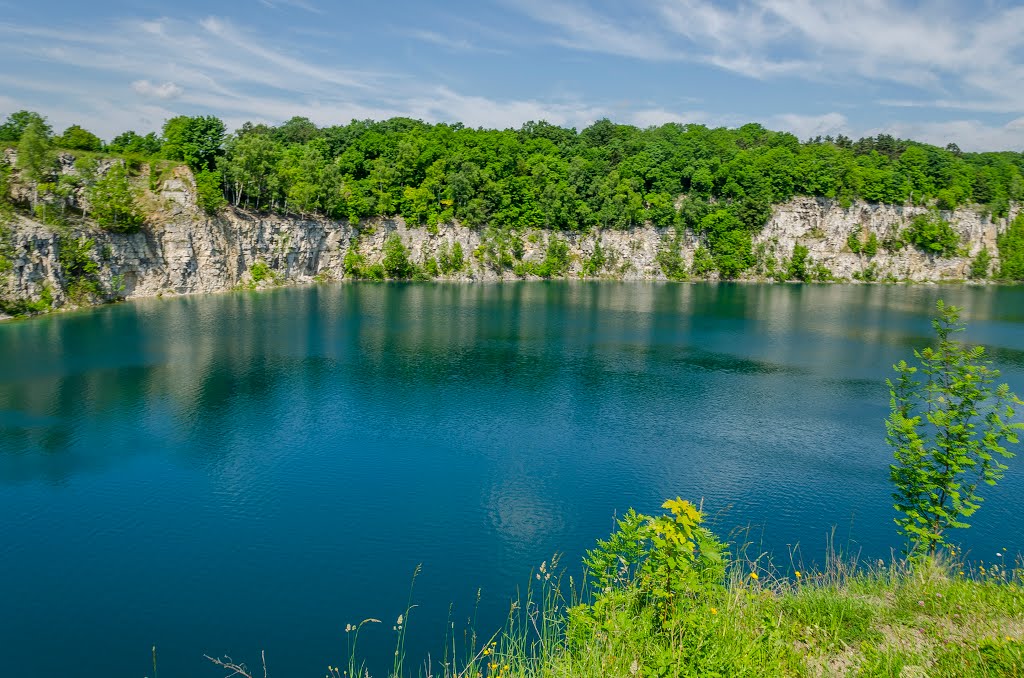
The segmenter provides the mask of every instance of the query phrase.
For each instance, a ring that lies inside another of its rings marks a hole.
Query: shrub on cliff
[[[903,233],[903,239],[925,253],[934,254],[944,257],[956,255],[961,243],[959,235],[948,222],[934,215],[918,215],[912,219],[911,224]]]
[[[108,171],[87,189],[87,197],[92,209],[93,216],[102,227],[115,232],[129,233],[138,231],[144,221],[144,217],[136,202],[137,192],[130,183],[125,166],[116,162]]]
[[[383,249],[384,253],[382,264],[387,277],[400,280],[411,278],[414,272],[414,267],[409,259],[409,252],[398,233],[392,233],[386,238]]]
[[[998,274],[998,278],[1005,280],[1018,281],[1024,280],[1024,212],[1016,217],[1007,229],[996,238],[1000,261],[1000,266]]]

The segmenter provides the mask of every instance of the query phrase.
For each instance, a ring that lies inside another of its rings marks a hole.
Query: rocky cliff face
[[[511,269],[500,270],[477,250],[488,244],[488,233],[454,224],[442,225],[432,231],[424,227],[410,227],[401,219],[376,219],[354,226],[347,222],[252,213],[230,207],[211,217],[196,207],[194,180],[185,168],[176,168],[143,195],[149,219],[139,234],[116,234],[82,223],[69,229],[48,226],[23,216],[15,216],[6,229],[4,253],[7,271],[0,282],[8,298],[39,299],[46,289],[57,307],[68,302],[63,293],[67,281],[58,259],[62,239],[87,238],[93,242],[92,256],[99,265],[98,284],[106,297],[137,297],[223,291],[252,281],[251,269],[258,261],[268,265],[275,283],[343,279],[345,254],[351,249],[362,254],[369,265],[381,261],[386,237],[397,232],[417,265],[437,256],[441,247],[459,242],[467,258],[464,270],[447,279],[489,281],[517,278]],[[864,241],[873,233],[879,241],[905,227],[915,215],[928,212],[925,208],[855,203],[848,208],[824,199],[800,198],[776,207],[771,220],[754,240],[762,275],[768,258],[783,263],[797,243],[807,247],[812,261],[827,266],[838,279],[850,279],[871,267],[876,279],[931,281],[966,278],[971,257],[983,247],[996,255],[995,237],[1008,223],[1007,219],[991,220],[966,207],[943,215],[961,235],[968,256],[941,258],[907,248],[891,253],[880,248],[873,258],[851,252],[846,240],[856,230]],[[606,262],[597,276],[629,280],[666,279],[657,258],[672,231],[646,226],[624,231],[558,235],[567,242],[571,262],[568,276],[577,278],[599,242]],[[542,261],[551,233],[537,231],[519,234],[523,261]],[[680,255],[689,267],[700,241],[689,232],[681,241]],[[83,207],[83,195],[70,197],[75,207]],[[139,185],[151,186],[145,167]],[[61,159],[62,171],[74,171],[67,159]]]

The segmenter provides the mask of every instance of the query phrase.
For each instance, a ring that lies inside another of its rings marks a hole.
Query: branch
[[[231,672],[226,675],[225,678],[231,678],[235,676],[240,676],[243,678],[255,678],[248,670],[244,663],[235,663],[230,657],[226,655],[222,658],[215,658],[204,654],[204,657],[213,663]],[[265,654],[261,652],[263,658],[264,678],[266,678],[266,673]]]

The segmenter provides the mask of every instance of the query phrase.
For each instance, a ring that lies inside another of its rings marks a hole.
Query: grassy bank
[[[966,560],[954,546],[913,562],[899,559],[861,563],[830,552],[823,567],[804,569],[797,554],[780,567],[765,556],[748,557],[749,547],[721,542],[700,524],[702,516],[687,502],[666,502],[672,513],[655,517],[628,513],[614,533],[586,555],[582,582],[566,574],[556,559],[539,566],[521,596],[511,602],[506,624],[490,637],[472,632],[458,640],[451,624],[447,646],[429,658],[408,658],[404,649],[409,626],[413,602],[392,625],[396,640],[393,665],[387,677],[498,678],[725,676],[1024,676],[1024,561],[1008,562],[1005,553],[997,553],[994,564]],[[358,637],[365,626],[382,623],[373,619],[345,626],[349,655],[344,665],[328,667],[327,678],[371,677],[360,657]],[[241,677],[263,675],[266,669],[220,664]]]

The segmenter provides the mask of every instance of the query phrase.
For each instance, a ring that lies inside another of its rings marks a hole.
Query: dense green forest
[[[821,196],[847,203],[857,199],[880,203],[929,205],[942,211],[976,203],[994,217],[1007,216],[1011,203],[1024,198],[1024,153],[963,153],[952,143],[943,148],[882,135],[854,140],[841,136],[800,140],[793,135],[750,124],[734,129],[674,124],[642,129],[601,120],[580,131],[535,121],[507,130],[470,129],[460,124],[431,124],[404,118],[321,127],[299,116],[276,127],[247,123],[233,133],[215,116],[179,116],[166,121],[160,134],[126,131],[107,143],[76,124],[57,136],[40,114],[19,110],[0,125],[0,142],[27,150],[17,161],[40,183],[46,180],[46,168],[30,160],[49,146],[91,154],[105,153],[141,160],[164,159],[188,164],[195,174],[201,203],[210,212],[229,202],[239,207],[352,220],[379,215],[401,215],[410,223],[432,226],[455,220],[469,226],[505,230],[537,227],[565,231],[628,227],[648,222],[658,226],[686,227],[702,235],[708,249],[702,255],[728,278],[752,265],[751,235],[761,230],[771,213],[771,206],[799,195]],[[96,216],[120,227],[141,221],[122,199],[123,210]],[[105,190],[125,193],[123,184]]]

